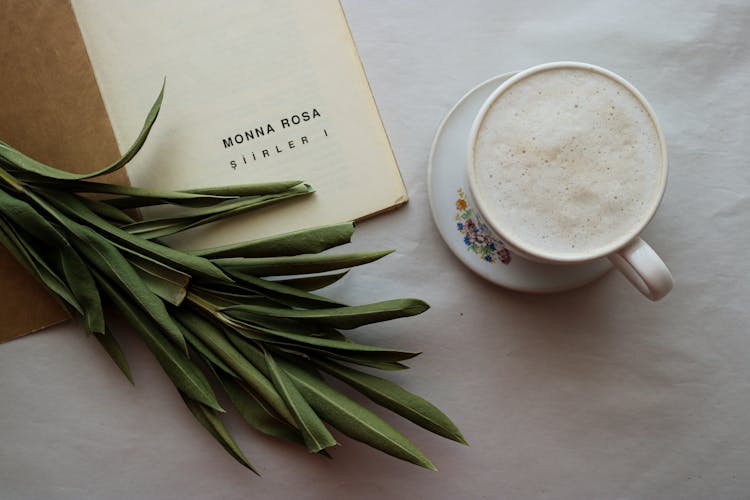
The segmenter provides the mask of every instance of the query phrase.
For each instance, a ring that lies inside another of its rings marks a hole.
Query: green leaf
[[[340,273],[295,278],[275,280],[274,282],[282,284],[305,291],[314,291],[326,287],[335,283],[346,275],[350,271],[345,271]]]
[[[44,177],[59,179],[69,179],[73,180],[91,178],[117,170],[129,162],[142,147],[157,116],[163,99],[164,89],[164,84],[146,119],[143,128],[133,144],[123,156],[109,166],[87,174],[75,174],[54,168],[37,161],[23,154],[0,141],[0,159],[17,168]]]
[[[0,190],[0,211],[18,227],[31,234],[43,245],[53,248],[58,252],[62,263],[62,272],[66,283],[83,311],[83,320],[87,331],[95,333],[104,333],[105,329],[103,312],[97,288],[88,268],[63,234],[37,211],[34,207],[22,200],[15,198],[4,191]],[[34,193],[28,192],[30,196],[34,197]]]
[[[266,300],[260,295],[253,292],[249,292],[233,283],[224,287],[217,284],[206,284],[203,282],[199,285],[194,281],[188,293],[194,296],[199,296],[213,304],[216,304],[216,308],[239,303],[253,303],[257,300]]]
[[[313,193],[309,186],[305,185],[293,188],[283,193],[255,198],[244,198],[222,204],[190,210],[179,216],[146,220],[121,227],[128,232],[146,239],[152,239],[164,237],[196,227],[268,205],[299,196]]]
[[[298,309],[289,309],[245,304],[225,307],[221,310],[231,316],[238,319],[250,319],[254,316],[263,316],[275,318],[283,318],[315,322],[315,323],[342,329],[351,329],[367,324],[420,314],[430,307],[424,302],[417,299],[396,299],[359,306],[351,306],[302,310]]]
[[[288,180],[286,181],[279,181],[262,183],[248,184],[242,184],[214,187],[207,187],[187,190],[186,192],[207,195],[222,195],[242,197],[247,196],[263,195],[280,193],[304,183],[300,180]]]
[[[113,222],[124,224],[131,224],[136,222],[129,215],[115,207],[99,201],[86,198],[79,198],[90,210],[103,218]]]
[[[243,383],[229,375],[215,371],[216,377],[230,398],[241,417],[251,426],[263,434],[287,440],[305,446],[305,442],[299,431],[285,421],[269,404]]]
[[[390,361],[384,360],[377,354],[359,352],[335,350],[336,349],[322,349],[305,346],[295,345],[288,343],[283,344],[274,342],[278,349],[288,353],[308,359],[312,357],[330,358],[348,363],[386,371],[397,371],[409,369],[408,366],[397,361]]]
[[[19,193],[24,193],[26,190],[23,183],[19,180],[17,176],[18,172],[13,173],[17,175],[10,175],[12,174],[1,166],[5,166],[12,169],[13,165],[8,163],[0,156],[0,180],[10,187],[15,191]],[[4,145],[9,147],[7,144],[0,140],[0,145]]]
[[[121,253],[103,237],[88,227],[69,221],[68,227],[77,236],[78,240],[72,239],[76,249],[85,256],[98,271],[129,293],[132,298],[142,309],[175,343],[183,352],[187,353],[187,347],[184,337],[172,317],[165,308],[164,304],[145,284],[139,275]]]
[[[0,241],[11,253],[27,270],[31,274],[59,299],[66,303],[82,316],[84,311],[68,286],[47,263],[36,250],[34,245],[27,242],[21,234],[16,230],[0,215]]]
[[[325,297],[296,289],[282,283],[270,281],[243,273],[229,270],[228,273],[237,282],[243,285],[250,290],[260,293],[273,300],[292,307],[329,308],[333,306],[344,306],[344,304]]]
[[[227,452],[241,464],[249,469],[253,472],[259,475],[249,462],[220,419],[212,409],[207,407],[199,402],[194,401],[180,391],[183,400],[193,415],[201,424],[219,443]]]
[[[45,199],[40,202],[50,201],[59,213],[64,213],[80,222],[96,229],[109,239],[111,243],[128,252],[149,257],[153,259],[162,261],[166,264],[185,272],[193,276],[197,275],[222,281],[231,281],[221,270],[206,259],[173,249],[161,244],[135,236],[113,225],[100,217],[87,208],[76,196],[61,192],[45,191]],[[51,206],[48,210],[54,210]]]
[[[104,314],[98,289],[90,270],[79,255],[72,249],[65,249],[60,252],[61,265],[66,282],[84,311],[83,322],[87,332],[101,335],[105,330]]]
[[[95,334],[94,336],[114,362],[130,382],[132,385],[134,382],[130,367],[118,341],[111,331],[107,328],[105,334]]]
[[[41,282],[43,281],[37,269],[31,256],[26,251],[25,246],[13,230],[12,226],[0,215],[0,241],[3,245],[26,270]]]
[[[71,247],[64,235],[59,231],[33,207],[25,201],[11,195],[3,190],[0,190],[0,212],[11,221],[19,227],[32,234],[42,242],[58,247]]]
[[[127,209],[169,203],[188,206],[207,206],[236,198],[236,196],[224,196],[195,194],[184,191],[155,190],[132,186],[79,180],[65,180],[51,179],[19,173],[15,176],[27,184],[52,190],[76,193],[84,193],[114,195],[115,197],[99,200],[103,203],[118,209]]]
[[[311,406],[325,420],[346,435],[354,439],[365,443],[388,454],[401,459],[432,470],[437,470],[430,460],[413,444],[405,437],[378,416],[332,388],[323,381],[313,376],[307,371],[294,364],[281,361],[279,363]]]
[[[350,242],[355,227],[353,222],[347,222],[336,224],[328,225],[301,230],[241,243],[206,249],[192,251],[193,254],[208,258],[253,257],[271,257],[288,256],[304,254],[314,254]]]
[[[113,285],[101,274],[95,272],[98,282],[102,288],[145,342],[175,386],[194,400],[201,402],[218,411],[223,411],[209,383],[201,371],[179,350],[173,344],[163,337],[157,324],[148,316],[122,292]]]
[[[391,249],[386,251],[362,252],[333,255],[311,255],[253,258],[222,258],[212,259],[213,263],[219,267],[256,276],[275,276],[318,273],[366,264],[379,259],[393,252]]]
[[[184,209],[179,216],[173,217],[151,219],[144,222],[149,222],[153,223],[155,227],[167,221],[186,220],[212,216],[243,209],[251,208],[257,205],[263,205],[278,200],[313,193],[312,188],[306,184],[302,184],[280,193],[266,195],[254,197],[244,197],[205,207],[189,208]],[[132,226],[142,226],[145,224],[137,223]],[[140,231],[134,230],[133,233],[137,233]]]
[[[323,326],[307,324],[282,318],[275,318],[256,316],[251,317],[253,318],[248,318],[247,325],[262,327],[274,331],[278,331],[292,334],[315,337],[347,342],[351,342],[348,338],[338,331],[332,328]],[[279,305],[263,297],[256,297],[252,298],[248,296],[234,299],[219,297],[218,300],[209,293],[201,289],[194,289],[189,292],[192,300],[198,295],[213,304],[215,311],[228,306],[240,304],[273,305],[271,306]],[[264,329],[262,333],[268,333]]]
[[[178,321],[178,325],[180,328],[189,345],[203,357],[208,362],[209,366],[214,366],[220,369],[224,372],[234,377],[237,377],[236,373],[203,342],[199,337],[194,334],[185,326]]]
[[[417,353],[373,346],[346,341],[335,340],[308,335],[303,335],[267,328],[257,325],[251,325],[227,316],[223,313],[217,313],[216,317],[225,324],[233,328],[243,336],[252,340],[259,340],[264,342],[285,343],[299,347],[306,344],[321,348],[365,353],[375,356],[379,359],[387,361],[399,361],[415,357]]]
[[[242,197],[270,195],[284,192],[302,183],[302,181],[293,180],[277,182],[235,185],[177,191],[159,191],[134,188],[139,190],[127,192],[122,191],[118,193],[127,196],[107,200],[107,203],[120,208],[131,208],[151,206],[167,203],[191,207],[203,207],[210,206],[230,200]]]
[[[294,417],[298,427],[302,433],[306,445],[309,451],[316,452],[338,444],[323,423],[296,387],[291,381],[284,370],[280,369],[272,355],[264,350],[264,358],[272,381],[277,390],[284,400]]]
[[[295,421],[284,401],[275,388],[273,383],[251,362],[246,359],[241,352],[237,350],[233,344],[229,342],[221,330],[213,324],[195,313],[184,309],[180,309],[174,312],[181,324],[197,337],[229,367],[239,377],[271,405],[273,409],[291,424],[295,425]]]
[[[443,412],[426,400],[412,393],[385,379],[369,374],[329,361],[312,358],[313,363],[320,368],[351,386],[376,403],[391,410],[418,425],[439,435],[463,444],[467,444],[459,429]]]
[[[409,367],[397,361],[392,361],[388,360],[389,356],[385,356],[381,353],[376,353],[339,350],[335,349],[314,347],[309,345],[294,344],[290,342],[282,342],[268,341],[268,343],[273,345],[276,350],[309,360],[316,357],[323,359],[333,359],[356,365],[364,366],[378,369],[386,371],[397,371],[410,368]]]
[[[187,293],[187,288],[190,281],[190,275],[148,257],[130,254],[128,259],[147,287],[155,294],[164,300],[174,305],[179,306],[184,299]]]
[[[52,180],[32,175],[24,175],[20,172],[16,177],[32,185],[57,190],[79,193],[111,194],[117,196],[101,201],[109,206],[124,209],[164,204],[168,203],[178,205],[194,207],[210,206],[240,197],[255,196],[280,193],[302,183],[302,181],[288,181],[265,183],[245,184],[199,189],[177,191],[148,189],[133,186],[74,180]]]

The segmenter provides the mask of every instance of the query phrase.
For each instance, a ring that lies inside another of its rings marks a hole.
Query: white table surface
[[[441,469],[436,474],[401,462],[345,438],[330,462],[250,431],[231,415],[229,425],[263,478],[254,476],[232,461],[195,422],[147,350],[136,339],[124,342],[137,382],[132,388],[94,343],[71,323],[0,346],[0,499],[365,498],[738,499],[750,496],[750,287],[747,249],[750,245],[750,35],[750,4],[746,1],[503,1],[421,2],[345,0],[343,4],[411,197],[409,206],[361,225],[354,241],[356,249],[396,247],[398,252],[384,260],[355,270],[329,293],[356,303],[408,295],[424,298],[434,306],[423,316],[363,330],[360,339],[424,351],[408,373],[394,373],[391,378],[441,406],[463,430],[470,448],[436,437],[406,422],[397,423]],[[547,61],[567,59],[596,63],[624,75],[646,95],[660,117],[670,148],[670,180],[662,206],[645,234],[676,275],[676,289],[661,303],[649,303],[616,273],[578,291],[549,296],[531,296],[498,289],[464,268],[443,243],[431,219],[426,190],[427,157],[436,126],[465,90],[493,75]]]

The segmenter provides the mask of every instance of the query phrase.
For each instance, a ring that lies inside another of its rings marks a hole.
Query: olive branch
[[[436,406],[391,382],[355,367],[398,371],[417,353],[358,343],[342,333],[367,324],[420,314],[429,307],[422,300],[406,298],[353,306],[313,293],[341,279],[349,268],[372,262],[391,252],[321,253],[351,241],[354,223],[328,225],[220,247],[189,251],[173,250],[158,239],[211,222],[312,193],[311,187],[298,180],[175,191],[154,190],[96,182],[90,179],[122,168],[140,151],[158,115],[164,91],[163,87],[134,143],[123,156],[110,165],[89,174],[73,174],[42,164],[0,141],[0,242],[99,342],[131,383],[134,379],[115,335],[107,326],[103,303],[107,300],[115,306],[150,349],[196,419],[241,465],[254,469],[220,419],[223,410],[208,379],[214,378],[243,419],[259,432],[298,443],[311,452],[327,455],[327,449],[337,444],[328,426],[393,456],[433,470],[434,464],[410,441],[378,415],[333,388],[322,374],[342,381],[374,402],[440,436],[466,443],[458,428]],[[129,209],[168,204],[182,208],[178,216],[134,220]]]

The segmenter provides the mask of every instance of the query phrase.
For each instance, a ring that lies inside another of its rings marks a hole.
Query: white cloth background
[[[355,249],[397,247],[397,254],[354,271],[329,293],[356,303],[408,295],[424,298],[434,307],[423,316],[362,330],[360,339],[424,351],[408,373],[394,373],[391,378],[436,403],[462,427],[470,448],[438,438],[408,423],[397,423],[440,468],[434,473],[403,463],[345,438],[330,462],[251,432],[232,415],[228,423],[263,477],[257,478],[233,462],[195,422],[147,350],[136,339],[124,342],[137,382],[132,388],[91,339],[72,323],[0,346],[0,495],[3,499],[180,498],[536,498],[571,499],[748,498],[750,487],[750,399],[749,264],[745,253],[750,245],[750,90],[750,5],[745,1],[505,1],[419,2],[345,0],[344,8],[412,199],[407,207],[360,225],[354,245]],[[465,269],[442,242],[431,219],[426,192],[427,157],[435,129],[446,112],[467,89],[493,75],[553,60],[580,60],[601,65],[624,75],[646,95],[660,117],[670,148],[670,178],[663,204],[645,234],[676,275],[676,288],[662,303],[649,303],[616,273],[578,291],[549,296],[531,296],[498,289]]]

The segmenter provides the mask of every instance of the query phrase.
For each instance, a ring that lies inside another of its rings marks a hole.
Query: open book
[[[88,170],[111,161],[113,149],[126,150],[139,131],[147,111],[166,77],[166,90],[161,113],[143,149],[126,170],[132,184],[143,187],[173,189],[293,179],[305,180],[315,188],[316,194],[266,209],[260,217],[240,217],[191,231],[170,243],[185,247],[211,246],[323,224],[364,218],[406,203],[407,195],[338,0],[285,0],[281,2],[152,2],[73,0],[73,6],[55,1],[51,13],[48,4],[10,0],[10,11],[16,3],[17,18],[0,21],[4,33],[21,33],[29,37],[10,44],[27,56],[14,55],[20,66],[31,51],[42,56],[37,62],[45,68],[30,69],[23,77],[30,82],[43,76],[46,88],[31,87],[21,96],[33,104],[35,89],[64,101],[51,104],[56,110],[39,109],[34,112],[69,116],[80,112],[80,108],[93,109],[99,124],[108,116],[111,126],[74,139]],[[59,321],[63,316],[53,307],[42,314],[22,312],[31,297],[0,301],[0,317],[25,319],[3,324],[0,341]],[[64,130],[39,131],[36,124],[27,120],[24,140],[15,142],[4,134],[14,124],[2,124],[3,139],[30,155],[57,166],[81,166],[69,155],[64,158],[38,156],[40,136],[54,142]],[[5,254],[0,255],[0,293],[20,272]],[[42,25],[38,16],[43,16],[71,41],[61,50],[55,32],[35,33],[26,23]],[[75,122],[75,117],[57,123],[63,126],[92,126]],[[0,104],[18,100],[8,93]],[[19,116],[30,110],[15,104]],[[87,151],[92,148],[106,151],[98,156]],[[68,91],[54,86],[62,80]],[[89,88],[88,93],[78,94],[81,88]]]

